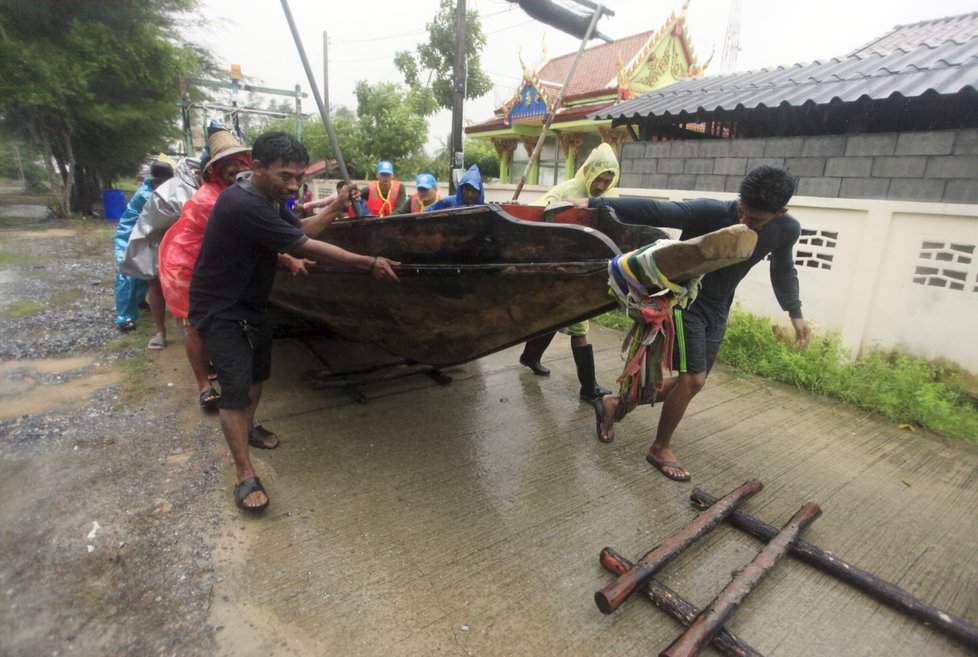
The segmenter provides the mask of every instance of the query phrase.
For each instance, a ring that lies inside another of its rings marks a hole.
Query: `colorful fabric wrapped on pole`
[[[656,392],[662,388],[664,373],[671,370],[675,328],[671,311],[676,304],[684,308],[696,298],[702,276],[692,279],[681,286],[669,280],[657,269],[654,256],[658,249],[675,242],[671,240],[660,240],[655,243],[615,257],[608,265],[610,294],[616,296],[623,310],[634,322],[622,344],[622,356],[626,364],[619,378],[621,403],[617,406],[616,421],[621,419],[640,404],[654,404]]]

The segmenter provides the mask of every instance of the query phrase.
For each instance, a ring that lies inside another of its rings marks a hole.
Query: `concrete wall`
[[[958,204],[826,198],[795,196],[789,210],[802,224],[803,233],[795,251],[804,313],[816,332],[838,331],[844,346],[854,353],[871,347],[898,348],[925,358],[947,358],[978,374],[978,204]],[[786,313],[780,309],[772,290],[765,262],[756,265],[737,290],[737,303],[746,311],[770,318],[775,323],[790,326]],[[676,200],[704,197],[727,199],[735,197],[731,193],[624,188],[621,195]],[[486,198],[496,201],[511,199],[515,185],[489,185]],[[532,201],[547,188],[525,187],[520,200]]]
[[[798,194],[831,198],[907,200],[927,202],[978,203],[978,129],[944,131],[729,140],[692,140],[661,142],[626,142],[621,149],[622,178],[619,186],[653,189],[680,189],[734,193],[746,172],[762,164],[787,167],[799,178]]]

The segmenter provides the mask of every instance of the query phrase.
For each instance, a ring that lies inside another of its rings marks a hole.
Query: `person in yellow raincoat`
[[[603,143],[592,151],[573,178],[560,183],[530,205],[544,205],[559,201],[590,197],[619,197],[616,187],[620,174],[620,168],[615,152],[609,144]],[[611,392],[596,383],[592,346],[588,342],[589,322],[585,320],[560,329],[560,332],[570,336],[571,347],[581,387],[580,398],[587,401],[598,399]],[[540,359],[554,337],[555,331],[527,341],[519,361],[539,376],[549,376],[550,370],[541,364]]]

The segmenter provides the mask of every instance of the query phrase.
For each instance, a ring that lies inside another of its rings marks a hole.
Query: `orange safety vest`
[[[373,181],[368,184],[368,196],[366,203],[368,209],[371,215],[381,217],[391,215],[396,206],[396,201],[400,192],[400,182],[392,179],[390,188],[387,197],[382,196],[379,189],[379,181]]]
[[[423,211],[429,205],[426,205],[422,202],[417,193],[415,193],[410,200],[410,207],[409,211],[412,213],[418,213]],[[432,203],[436,202],[442,198],[439,194],[436,193],[436,198]]]

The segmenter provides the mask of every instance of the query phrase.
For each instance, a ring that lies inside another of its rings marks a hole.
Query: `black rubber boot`
[[[537,376],[549,376],[550,370],[541,364],[540,359],[555,335],[555,331],[529,340],[525,344],[524,350],[519,359],[520,363],[530,368]]]
[[[610,390],[605,389],[598,385],[595,379],[595,366],[593,356],[593,346],[589,344],[582,347],[571,346],[579,380],[581,384],[580,395],[580,399],[588,401],[593,401],[600,398],[604,395],[611,394]]]

